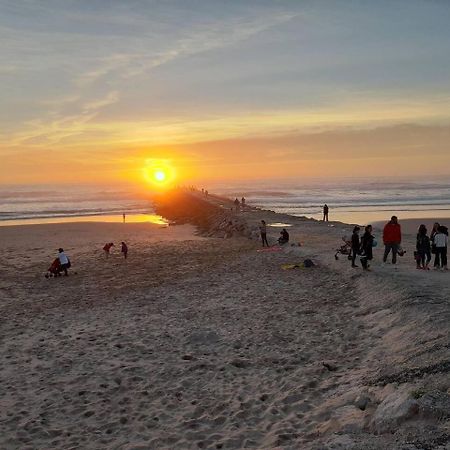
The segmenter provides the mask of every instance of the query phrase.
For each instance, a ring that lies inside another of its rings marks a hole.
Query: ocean
[[[328,203],[330,220],[362,224],[389,219],[394,213],[399,219],[416,218],[450,218],[450,179],[422,180],[352,179],[321,180],[257,181],[225,183],[215,183],[204,187],[213,193],[233,198],[244,196],[249,204],[282,213],[319,219],[322,217],[322,205]],[[103,221],[122,221],[122,214],[126,214],[127,221],[146,221],[163,223],[162,219],[153,212],[150,194],[129,186],[114,187],[82,186],[72,185],[68,186],[0,186],[0,225],[16,224],[96,220]]]
[[[325,202],[329,207],[329,219],[349,223],[367,224],[371,222],[385,221],[394,215],[404,219],[437,218],[450,218],[450,177],[432,181],[428,180],[413,180],[403,179],[399,181],[388,179],[347,179],[295,181],[267,182],[250,182],[232,186],[223,184],[215,186],[213,191],[225,196],[239,199],[243,196],[249,204],[281,213],[318,219],[322,219],[322,209]]]

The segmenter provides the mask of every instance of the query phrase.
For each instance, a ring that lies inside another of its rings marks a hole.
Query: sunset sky
[[[450,0],[363,1],[213,0],[122,1],[114,0],[0,0],[0,183],[90,182],[140,179],[143,167],[159,160],[174,166],[181,179],[196,180],[334,176],[450,175]]]

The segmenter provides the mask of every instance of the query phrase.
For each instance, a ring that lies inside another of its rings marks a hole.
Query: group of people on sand
[[[414,255],[417,269],[428,270],[433,254],[435,255],[434,264],[434,270],[447,270],[448,228],[436,222],[429,237],[426,226],[422,223],[419,227],[416,238],[416,248]],[[373,229],[371,225],[367,225],[364,230],[364,235],[360,238],[360,226],[354,226],[351,242],[351,261],[352,267],[358,267],[355,262],[358,255],[360,256],[361,264],[364,270],[369,270],[370,262],[373,258],[373,249],[377,244],[375,238],[372,234]],[[389,222],[384,226],[383,233],[384,252],[383,257],[383,264],[386,264],[389,256],[391,253],[391,260],[394,265],[397,263],[397,256],[402,256],[406,253],[401,246],[402,236],[401,227],[396,216],[392,216]]]
[[[65,276],[68,276],[68,270],[71,266],[70,260],[62,248],[58,248],[58,255],[47,270],[45,277],[48,278],[61,276],[63,272]],[[110,242],[104,245],[103,250],[106,257],[109,257],[110,253],[112,247],[114,247],[114,243]],[[122,241],[121,244],[121,252],[126,260],[127,259],[128,253],[128,245]]]
[[[262,244],[263,247],[269,247],[269,244],[267,238],[267,225],[265,221],[266,220],[261,220],[260,226],[259,227]],[[288,243],[290,238],[288,231],[284,228],[280,231],[280,235],[278,239],[278,243],[279,245],[283,245]]]
[[[112,247],[114,247],[114,243],[112,242],[108,242],[110,243],[106,243],[103,248],[104,253],[107,258],[109,257]],[[125,259],[127,259],[128,251],[128,247],[126,243],[122,241],[121,244],[121,252],[123,255]]]
[[[58,256],[54,260],[51,265],[48,269],[45,275],[46,278],[55,277],[61,276],[64,272],[64,276],[68,276],[68,270],[71,266],[70,260],[62,248],[58,248]]]
[[[234,203],[234,207],[236,212],[245,211],[246,207],[246,201],[245,197],[242,197],[240,202],[237,197],[236,197],[233,203]]]

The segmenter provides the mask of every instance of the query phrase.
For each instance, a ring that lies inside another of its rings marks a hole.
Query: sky
[[[326,0],[159,0],[0,0],[0,184],[113,182],[120,180],[143,180],[142,169],[161,162],[173,166],[181,181],[236,180],[346,176],[437,176],[450,174],[450,0]]]

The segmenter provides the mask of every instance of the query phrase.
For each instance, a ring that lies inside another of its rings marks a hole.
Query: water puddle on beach
[[[0,221],[0,226],[28,225],[43,224],[68,223],[93,222],[123,223],[123,215],[93,215],[91,216],[82,216],[62,217],[40,218],[9,220]],[[154,214],[127,214],[125,218],[125,223],[148,223],[168,226],[168,221],[161,216]]]
[[[273,227],[279,227],[283,228],[290,227],[294,226],[292,224],[277,222],[273,223],[268,224],[268,226]]]

